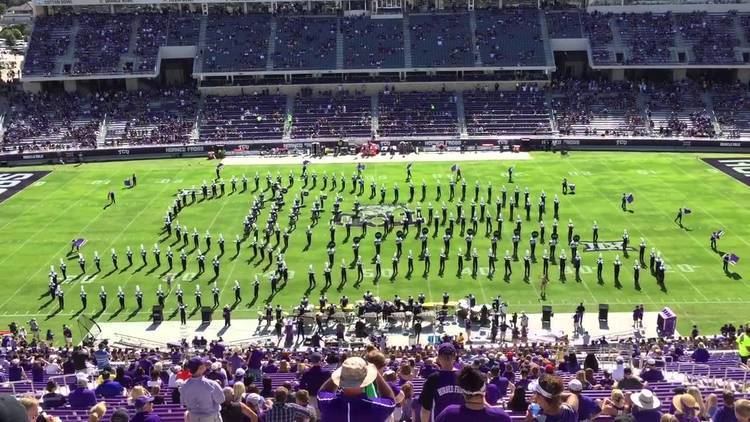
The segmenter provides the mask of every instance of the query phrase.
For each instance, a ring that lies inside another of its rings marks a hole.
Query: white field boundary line
[[[358,155],[327,156],[320,158],[316,158],[309,156],[279,156],[275,157],[253,156],[232,156],[224,158],[221,162],[225,165],[238,165],[242,166],[255,165],[302,165],[303,161],[308,160],[313,167],[317,164],[348,164],[361,163],[365,164],[406,163],[411,162],[432,163],[447,162],[462,163],[474,161],[518,161],[533,160],[532,154],[525,152],[514,153],[510,152],[448,152],[442,153],[422,152],[418,154],[401,155],[397,154],[392,156],[389,154],[370,157],[363,157]]]
[[[659,306],[674,305],[749,305],[750,301],[746,300],[726,300],[722,301],[712,300],[708,301],[698,300],[693,301],[658,301],[654,302],[644,301],[625,301],[612,304],[617,305],[627,306],[644,304],[645,305],[655,305]],[[0,316],[9,318],[22,317],[45,317],[49,313],[7,313],[5,314],[0,314]],[[560,306],[568,306],[577,305],[579,302],[571,301],[546,301],[543,305]],[[238,308],[231,312],[234,314],[256,314],[259,308]],[[538,301],[508,301],[508,306],[522,306],[538,304]],[[75,315],[79,312],[59,312],[56,316],[70,316]],[[101,315],[110,315],[116,312],[105,311]],[[135,307],[124,309],[123,313],[127,311],[133,311]],[[119,323],[131,323],[121,321],[111,321]],[[138,323],[138,321],[133,321],[132,323]],[[140,320],[141,323],[146,320]]]

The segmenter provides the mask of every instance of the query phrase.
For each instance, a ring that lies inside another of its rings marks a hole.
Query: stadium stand
[[[379,118],[379,136],[391,137],[420,135],[425,136],[434,136],[457,135],[459,130],[457,125],[456,110],[456,96],[450,93],[441,92],[423,93],[406,93],[386,92],[380,94],[378,114]]]
[[[412,14],[408,16],[411,45],[412,65],[416,67],[472,67],[475,63],[473,51],[471,31],[468,12],[458,14]]]
[[[529,134],[551,134],[550,117],[550,111],[546,101],[545,93],[533,86],[526,86],[514,92],[486,92],[478,91],[463,93],[464,107],[469,135],[506,135]]]
[[[511,9],[509,10],[484,10],[476,12],[476,29],[477,48],[481,57],[482,64],[488,66],[542,66],[546,64],[542,39],[539,10],[533,9]]]
[[[341,28],[344,38],[344,67],[354,69],[391,68],[404,68],[403,25],[402,20],[396,19],[375,19],[365,16],[341,19]]]
[[[328,93],[324,96],[312,96],[310,92],[295,98],[293,119],[292,138],[319,138],[323,137],[334,138],[361,137],[370,137],[372,133],[371,122],[371,98],[357,93],[350,95],[344,91],[335,95]]]
[[[284,125],[286,121],[286,97],[280,96],[259,94],[248,96],[209,96],[205,98],[201,115],[200,130],[200,138],[210,142],[219,142],[264,139],[281,139],[284,132]]]
[[[229,72],[265,69],[267,64],[268,45],[270,33],[270,23],[267,15],[251,15],[235,16],[211,15],[207,17],[206,38],[206,49],[202,56],[203,60],[203,71],[208,72]]]
[[[276,42],[274,57],[274,69],[336,69],[338,20],[333,17],[309,17],[287,16],[277,18]]]

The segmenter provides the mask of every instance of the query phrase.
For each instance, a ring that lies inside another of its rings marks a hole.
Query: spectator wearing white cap
[[[88,388],[88,380],[83,376],[77,378],[75,389],[68,394],[68,402],[71,408],[78,409],[87,409],[95,405],[97,401],[96,396],[94,391]]]
[[[618,382],[624,378],[624,359],[620,356],[619,355],[616,359],[615,367],[612,371],[612,379],[613,379]]]
[[[594,420],[601,411],[601,407],[591,398],[583,394],[582,395],[583,386],[582,382],[577,379],[572,379],[568,385],[568,389],[578,402],[578,421],[585,421]]]
[[[660,411],[661,401],[650,390],[644,389],[637,393],[630,395],[630,400],[632,404],[631,411],[636,422],[659,422],[662,415]]]
[[[646,367],[641,371],[640,376],[641,379],[646,382],[660,382],[665,380],[664,376],[661,370],[656,367],[656,362],[654,358],[649,358],[646,362]]]

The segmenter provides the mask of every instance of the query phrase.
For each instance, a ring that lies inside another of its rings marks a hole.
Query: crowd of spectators
[[[458,135],[456,100],[456,95],[448,92],[395,92],[395,88],[389,88],[379,95],[378,122],[378,131],[381,136],[433,136]]]
[[[678,14],[674,16],[680,33],[684,39],[692,43],[692,50],[695,56],[694,62],[704,64],[733,64],[738,62],[734,49],[740,43],[735,33],[734,22],[737,13],[717,15],[710,15],[705,12],[695,12],[688,14]]]
[[[292,133],[292,138],[327,138],[370,137],[372,133],[371,98],[358,92],[351,95],[347,91],[329,92],[322,92],[315,96],[311,90],[303,90],[303,92],[295,98]]]
[[[547,419],[564,421],[591,420],[604,416],[639,422],[659,421],[665,414],[685,422],[708,421],[729,422],[735,410],[739,421],[748,422],[750,404],[740,386],[725,384],[723,390],[693,378],[684,383],[671,381],[677,362],[715,363],[740,368],[736,354],[725,361],[713,348],[735,348],[735,338],[749,335],[745,327],[723,326],[721,336],[701,337],[696,327],[689,338],[639,340],[623,339],[612,345],[601,339],[597,348],[577,348],[565,342],[471,346],[446,335],[436,345],[395,347],[369,345],[359,350],[337,347],[297,351],[257,346],[230,347],[220,339],[203,344],[194,340],[192,348],[185,342],[162,349],[117,348],[105,342],[80,346],[63,345],[29,336],[23,328],[11,323],[11,334],[3,336],[0,357],[0,381],[14,383],[23,411],[29,418],[7,420],[33,422],[42,413],[45,421],[63,420],[128,421],[201,421],[205,420],[242,421],[352,420],[375,421],[464,421],[473,419],[498,421]],[[0,411],[11,412],[10,396],[1,396]],[[43,390],[35,394],[28,390],[29,382]]]
[[[553,100],[552,104],[559,133],[571,135],[636,136],[646,135],[645,119],[637,106],[636,96],[639,90],[635,83],[627,81],[616,82],[604,80],[592,80],[587,81],[577,80],[562,80],[553,82],[549,90]]]

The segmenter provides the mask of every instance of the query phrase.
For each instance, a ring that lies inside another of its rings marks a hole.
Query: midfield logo
[[[49,171],[29,171],[31,172],[15,173],[0,173],[0,203],[6,200],[30,185],[34,182],[40,179],[49,173]]]
[[[352,212],[345,213],[341,212],[334,221],[336,224],[343,225],[349,223],[353,226],[361,226],[365,224],[371,227],[379,227],[384,226],[389,215],[393,214],[396,225],[400,225],[404,215],[408,212],[414,217],[415,212],[404,205],[395,205],[386,204],[382,205],[361,205],[358,217]]]
[[[582,252],[591,252],[614,251],[622,251],[622,241],[600,241],[596,243],[590,242],[581,242]],[[636,249],[628,245],[627,251],[633,251]]]

